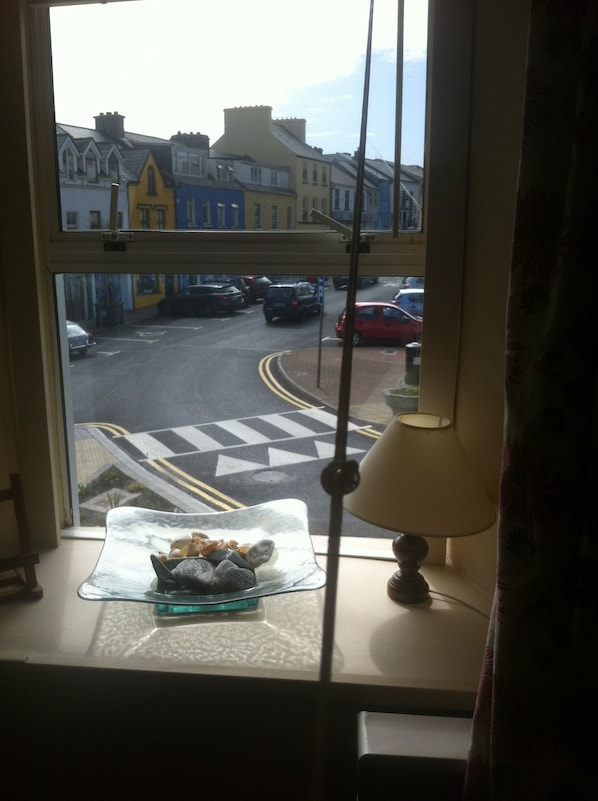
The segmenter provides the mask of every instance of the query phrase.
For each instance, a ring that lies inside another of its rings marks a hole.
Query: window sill
[[[186,619],[158,619],[151,604],[120,602],[92,602],[78,599],[77,587],[92,572],[103,543],[95,539],[65,539],[59,548],[41,553],[37,574],[45,595],[39,602],[12,602],[0,606],[0,660],[42,665],[111,668],[160,673],[166,672],[314,682],[318,680],[321,625],[324,591],[291,593],[264,599],[256,613]],[[386,596],[386,583],[396,566],[386,557],[387,541],[369,540],[361,558],[350,555],[352,542],[344,545],[340,566],[332,682],[356,688],[365,699],[368,689],[396,704],[417,704],[419,709],[471,710],[475,699],[486,635],[490,602],[450,567],[427,567],[424,572],[434,593],[431,603],[407,606],[394,603]],[[461,603],[441,597],[440,593],[459,598]],[[325,568],[325,556],[318,555],[318,562]],[[325,542],[315,542],[318,553]]]

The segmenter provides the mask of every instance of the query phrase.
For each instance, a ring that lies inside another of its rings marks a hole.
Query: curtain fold
[[[526,93],[508,301],[505,367],[506,414],[499,504],[497,584],[485,657],[478,692],[464,794],[465,801],[598,799],[596,719],[597,702],[598,466],[598,37],[598,0],[532,0],[530,19]]]

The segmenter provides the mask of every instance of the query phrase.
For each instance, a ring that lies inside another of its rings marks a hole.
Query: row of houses
[[[224,133],[212,146],[206,134],[180,132],[166,139],[125,131],[125,117],[116,111],[97,115],[93,129],[57,123],[56,134],[62,229],[68,231],[112,228],[127,229],[228,230],[299,230],[316,226],[309,214],[313,208],[346,225],[352,224],[358,163],[354,154],[327,153],[306,143],[306,120],[297,118],[273,120],[270,105],[224,109]],[[178,276],[167,280],[161,276],[69,276],[64,279],[67,316],[100,326],[122,322],[127,313],[133,317],[196,277]],[[394,165],[381,159],[367,159],[365,167],[361,230],[390,230],[393,221]],[[400,230],[420,230],[424,170],[419,166],[402,166],[399,218]]]

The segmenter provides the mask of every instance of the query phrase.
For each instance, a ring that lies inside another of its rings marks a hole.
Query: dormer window
[[[89,183],[98,183],[98,166],[97,159],[93,156],[87,156],[85,160],[86,178]]]
[[[69,180],[74,180],[75,178],[77,168],[76,157],[72,151],[67,149],[64,154],[63,170],[66,178]]]
[[[108,171],[111,181],[116,182],[119,180],[119,164],[118,159],[114,153],[108,158]]]

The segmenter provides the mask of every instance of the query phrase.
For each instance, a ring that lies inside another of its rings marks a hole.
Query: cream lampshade
[[[424,537],[454,537],[475,534],[488,529],[494,522],[496,514],[449,420],[433,414],[412,413],[396,416],[362,461],[359,468],[360,480],[356,489],[344,497],[344,508],[352,514],[372,524],[400,533],[392,544],[400,568],[388,582],[388,594],[392,599],[405,603],[421,602],[429,598],[429,586],[418,569],[429,549]]]

